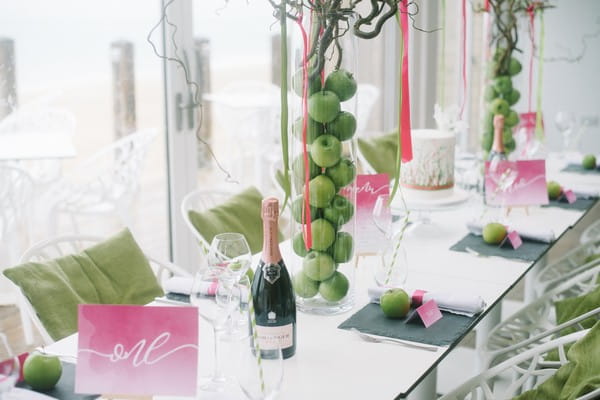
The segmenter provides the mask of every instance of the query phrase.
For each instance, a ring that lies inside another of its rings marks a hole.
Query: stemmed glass
[[[400,231],[394,232],[392,214],[389,202],[389,195],[379,195],[376,200],[372,213],[373,222],[376,226],[384,235],[386,240],[383,249],[380,254],[380,262],[375,263],[374,270],[374,277],[375,281],[378,286],[396,287],[402,287],[406,282],[408,269],[408,265],[405,246],[403,239],[407,222],[406,219]]]
[[[574,129],[576,121],[576,118],[573,112],[559,111],[555,118],[555,123],[557,127],[563,138],[564,151],[568,151],[572,145],[574,134]]]
[[[264,349],[262,348],[258,351],[251,336],[248,336],[239,342],[237,369],[236,374],[239,386],[249,400],[270,400],[275,398],[279,392],[283,378],[283,359],[281,350],[277,345],[273,348]]]
[[[214,334],[214,371],[208,383],[200,386],[200,390],[206,392],[224,392],[227,381],[221,367],[219,348],[221,337],[232,325],[231,316],[242,304],[243,291],[239,284],[240,278],[247,270],[250,264],[252,256],[247,242],[243,235],[238,233],[226,233],[217,235],[213,238],[207,258],[207,266],[201,269],[195,274],[190,297],[191,303],[198,307],[199,315],[212,325]]]
[[[19,375],[19,360],[12,352],[5,335],[0,332],[0,400],[4,398],[6,393],[10,392],[15,385]]]

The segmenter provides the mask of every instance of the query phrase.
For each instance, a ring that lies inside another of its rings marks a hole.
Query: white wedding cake
[[[412,139],[413,160],[401,165],[401,183],[404,194],[408,200],[413,199],[432,200],[452,196],[454,184],[454,167],[455,137],[453,133],[447,131],[428,129],[416,129],[411,131]]]

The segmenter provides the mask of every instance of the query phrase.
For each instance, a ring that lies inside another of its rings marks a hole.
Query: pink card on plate
[[[545,160],[520,160],[516,161],[500,161],[492,165],[489,161],[485,163],[485,193],[486,203],[490,205],[509,206],[517,206],[540,205],[549,204],[547,190],[545,164]]]
[[[386,225],[390,225],[392,220],[391,210],[386,204],[378,209],[375,217],[374,210],[379,196],[385,196],[389,195],[389,178],[387,174],[364,174],[362,175],[357,175],[356,184],[356,207],[355,214],[356,228],[355,253],[362,254],[375,253],[381,249],[382,244],[386,243],[384,232]],[[348,196],[348,190],[346,189],[346,196]]]
[[[76,370],[75,393],[95,393],[129,395],[153,395],[194,396],[196,392],[198,350],[198,313],[196,307],[157,307],[118,305],[80,305],[78,317],[78,356]]]

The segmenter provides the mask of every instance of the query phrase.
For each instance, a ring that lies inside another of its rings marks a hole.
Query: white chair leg
[[[27,313],[26,306],[23,299],[20,295],[17,301],[23,330],[26,344],[31,346],[33,343],[33,327],[32,322]]]
[[[476,349],[478,349],[479,357],[479,365],[478,370],[481,371],[485,370],[488,366],[487,365],[487,361],[484,352],[479,351],[485,343],[492,329],[496,326],[501,322],[502,308],[502,302],[499,302],[493,307],[478,325],[476,329]]]
[[[438,398],[436,391],[437,391],[437,368],[434,368],[418,385],[407,397],[408,400],[430,400]]]

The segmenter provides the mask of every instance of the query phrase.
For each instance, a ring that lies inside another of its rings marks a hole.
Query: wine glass
[[[251,335],[247,335],[247,337],[238,342],[239,347],[238,351],[239,357],[236,367],[236,375],[239,386],[248,399],[253,400],[267,400],[274,399],[280,390],[283,379],[283,356],[280,348],[275,344],[273,348],[265,348],[257,349]]]
[[[562,136],[564,147],[563,151],[567,153],[573,144],[574,133],[575,133],[574,129],[576,122],[576,118],[574,112],[564,111],[559,111],[556,115],[555,119],[555,123],[558,129]]]
[[[248,244],[243,235],[238,233],[226,233],[217,235],[213,238],[207,258],[207,265],[195,273],[189,302],[198,307],[199,316],[212,325],[214,336],[214,370],[209,382],[199,387],[202,392],[221,392],[225,391],[227,380],[221,369],[220,350],[220,342],[222,334],[226,331],[232,314],[241,304],[241,290],[238,284],[241,274],[245,274],[252,257]]]
[[[0,331],[0,400],[4,398],[6,393],[10,392],[15,385],[19,375],[19,360],[13,353],[8,343],[6,336]]]
[[[374,280],[378,286],[397,287],[401,287],[406,283],[408,267],[405,246],[403,239],[407,222],[405,218],[404,225],[398,232],[394,233],[393,224],[393,218],[389,203],[389,195],[379,195],[376,200],[372,213],[373,222],[376,226],[384,235],[386,240],[379,255],[380,260],[374,264]]]

